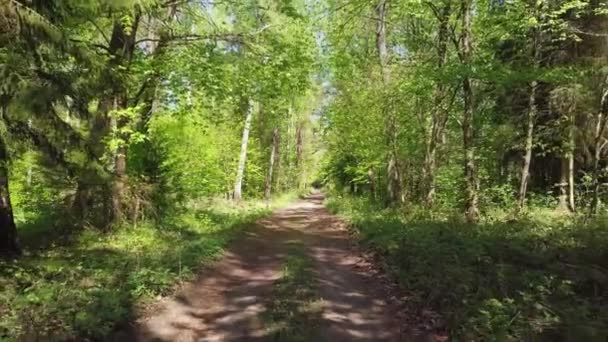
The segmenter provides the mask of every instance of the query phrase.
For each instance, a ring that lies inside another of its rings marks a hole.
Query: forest
[[[597,0],[0,0],[0,341],[113,341],[160,299],[174,297],[178,286],[202,277],[201,265],[211,265],[267,219],[304,236],[307,230],[289,220],[308,219],[311,236],[324,210],[347,225],[349,241],[367,252],[402,295],[398,300],[406,315],[397,322],[402,332],[418,326],[437,341],[602,341],[608,340],[608,29],[608,2]],[[274,298],[261,322],[270,341],[328,340],[323,319],[307,307],[325,296],[315,242],[324,240],[334,249],[343,248],[324,234],[297,242],[268,239],[269,244],[288,244],[281,280],[270,284]],[[283,210],[299,203],[300,216],[286,217]],[[323,205],[313,207],[319,192],[323,194]],[[327,294],[325,310],[331,310],[331,296]]]

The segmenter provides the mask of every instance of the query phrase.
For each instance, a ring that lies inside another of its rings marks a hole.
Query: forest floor
[[[274,213],[271,217],[259,221],[229,248],[222,259],[204,269],[195,281],[185,284],[174,296],[163,299],[147,308],[126,338],[147,341],[216,341],[260,340],[291,341],[434,341],[436,336],[424,331],[424,322],[415,322],[418,318],[409,319],[400,300],[399,291],[375,264],[367,254],[354,243],[343,223],[324,208],[322,194],[314,194]],[[410,327],[403,327],[410,321]]]

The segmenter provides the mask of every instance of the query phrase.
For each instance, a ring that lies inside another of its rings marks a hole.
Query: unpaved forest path
[[[202,272],[197,280],[187,285],[173,298],[163,300],[152,314],[139,320],[136,334],[139,341],[264,341],[307,340],[273,334],[264,315],[276,295],[276,285],[282,277],[285,260],[289,257],[290,247],[296,244],[300,245],[311,262],[312,276],[316,278],[314,291],[320,307],[317,319],[305,320],[303,328],[316,330],[314,341],[429,341],[429,336],[418,338],[406,337],[401,333],[403,321],[399,319],[398,304],[391,297],[387,281],[364,260],[341,222],[324,209],[322,194],[314,194],[274,213],[270,218],[260,221],[241,238],[234,242],[221,260],[215,263]],[[298,296],[298,289],[292,296]]]

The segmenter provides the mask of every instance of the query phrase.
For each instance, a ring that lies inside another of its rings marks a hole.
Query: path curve
[[[201,273],[197,280],[185,286],[175,297],[165,299],[159,303],[154,313],[139,320],[137,324],[137,341],[267,341],[272,340],[261,318],[272,292],[273,285],[281,275],[281,266],[288,252],[288,245],[295,241],[302,244],[313,261],[318,286],[317,291],[323,303],[322,322],[319,328],[322,340],[334,342],[349,341],[427,341],[428,338],[405,337],[401,332],[397,303],[391,302],[387,288],[376,272],[370,272],[370,266],[361,255],[358,248],[353,244],[344,225],[324,208],[322,194],[314,194],[274,213],[271,217],[260,221],[241,238],[233,243],[222,259]]]

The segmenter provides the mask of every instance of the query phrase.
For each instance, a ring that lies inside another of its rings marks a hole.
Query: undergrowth
[[[343,216],[351,225],[361,241],[383,256],[397,279],[409,293],[412,306],[420,308],[435,308],[443,317],[452,340],[517,341],[608,341],[608,220],[604,217],[583,225],[577,218],[554,214],[550,209],[533,209],[527,216],[518,220],[506,220],[498,216],[487,216],[484,223],[476,225],[466,224],[448,214],[433,216],[445,218],[432,220],[422,218],[418,210],[383,209],[362,198],[333,196],[327,202],[330,210]]]
[[[217,201],[200,206],[192,205],[180,213],[165,218],[160,222],[146,222],[135,227],[123,227],[107,234],[94,229],[86,229],[66,242],[39,245],[33,241],[34,247],[27,249],[23,257],[15,261],[0,261],[0,341],[25,340],[91,340],[104,338],[134,317],[137,307],[159,296],[168,295],[177,283],[191,279],[201,265],[219,256],[230,240],[250,223],[270,213],[271,209],[292,199],[294,195],[280,198],[269,205],[262,202],[246,202],[236,205],[226,201]],[[42,229],[39,225],[24,225],[21,229],[34,231],[32,239],[38,240]],[[29,232],[24,232],[23,236],[28,237]]]

